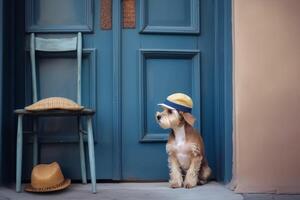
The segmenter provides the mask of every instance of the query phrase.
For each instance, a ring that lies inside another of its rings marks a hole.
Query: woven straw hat
[[[192,100],[188,95],[181,93],[175,93],[173,94],[168,96],[166,100],[162,103],[158,104],[158,105],[163,107],[166,108],[170,109],[174,109],[185,112],[191,113],[193,105],[193,101]]]
[[[32,171],[31,178],[31,184],[27,184],[25,187],[25,191],[30,192],[49,192],[61,190],[66,188],[71,184],[71,180],[69,179],[65,179],[63,175],[59,165],[57,162],[54,162],[50,164],[40,164],[35,166]]]
[[[49,97],[51,98],[46,98],[39,101],[29,106],[25,107],[25,110],[30,111],[36,111],[55,110],[63,110],[78,111],[83,109],[84,108],[73,101],[69,99],[61,97]]]

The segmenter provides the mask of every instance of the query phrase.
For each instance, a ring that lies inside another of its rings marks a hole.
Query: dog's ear
[[[192,114],[185,112],[181,112],[182,115],[185,121],[192,126],[193,126],[196,120]]]

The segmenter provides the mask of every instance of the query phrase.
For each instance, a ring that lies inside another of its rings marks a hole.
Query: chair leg
[[[86,172],[85,155],[84,148],[83,133],[81,131],[82,129],[81,124],[81,120],[79,116],[78,118],[78,127],[79,131],[78,129],[79,139],[79,143],[80,157],[81,169],[82,183],[85,184],[87,183]]]
[[[38,163],[38,126],[37,122],[38,124],[36,117],[33,121],[33,166],[36,166]]]
[[[95,166],[95,162],[94,145],[93,135],[92,122],[92,116],[87,116],[87,120],[88,136],[88,140],[89,154],[90,170],[92,186],[92,192],[95,193],[96,193],[96,179]]]
[[[18,119],[17,136],[17,142],[16,159],[16,192],[21,192],[21,187],[22,169],[22,157],[23,139],[23,115],[18,115]]]

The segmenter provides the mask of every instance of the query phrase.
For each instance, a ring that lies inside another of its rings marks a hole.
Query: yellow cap
[[[191,112],[193,106],[193,102],[191,98],[187,95],[182,93],[175,93],[169,96],[168,96],[164,103],[157,104],[159,105],[166,108],[179,110],[185,112]]]

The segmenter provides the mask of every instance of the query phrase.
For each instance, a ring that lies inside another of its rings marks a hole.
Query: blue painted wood
[[[95,150],[97,157],[96,161],[97,171],[97,179],[112,179],[113,175],[113,170],[120,170],[120,166],[116,167],[113,166],[113,150],[112,146],[113,138],[112,112],[113,106],[113,93],[112,84],[113,80],[112,47],[112,31],[104,31],[98,28],[94,28],[94,34],[85,34],[83,40],[84,46],[89,47],[88,49],[83,49],[82,80],[82,104],[85,106],[95,108],[97,113],[94,118],[94,130]],[[82,179],[80,166],[78,162],[79,158],[78,138],[74,130],[67,127],[76,127],[74,120],[67,123],[62,122],[63,124],[58,123],[59,120],[54,120],[52,124],[66,129],[60,133],[55,131],[50,133],[48,128],[40,127],[43,132],[39,138],[40,150],[42,154],[40,161],[46,163],[55,160],[59,162],[64,169],[65,176],[78,180]],[[51,94],[55,94],[55,90],[60,94],[70,97],[76,101],[76,94],[70,91],[76,91],[76,78],[70,79],[67,73],[74,73],[67,66],[76,66],[76,54],[70,52],[67,57],[59,57],[55,54],[51,54],[38,52],[38,59],[37,65],[45,69],[53,62],[54,65],[63,64],[62,70],[46,77],[42,74],[47,71],[39,72],[38,80],[46,82],[45,79],[57,82],[54,78],[64,77],[73,82],[72,87],[62,87],[58,88],[48,84],[48,88],[45,83],[40,89],[42,94],[42,98],[46,97]],[[24,153],[24,179],[30,179],[30,174],[32,167],[32,154],[31,150],[32,142],[32,138],[24,138],[28,143],[24,143],[27,150]],[[20,104],[20,108],[31,103],[31,83],[30,76],[29,60],[26,61],[26,78],[25,87],[26,103]],[[46,38],[73,37],[73,34],[47,34],[47,32],[35,35]],[[100,9],[95,9],[91,13],[95,16],[100,16]],[[94,1],[96,8],[100,7],[100,1]],[[24,92],[20,83],[18,86],[20,90],[19,94]],[[95,24],[100,24],[98,17],[95,17]],[[26,130],[32,127],[25,124]],[[87,172],[87,178],[90,179],[90,174]],[[88,139],[84,134],[84,142]],[[31,58],[28,54],[26,59]],[[66,26],[68,32],[70,27]],[[16,68],[18,72],[21,68]],[[121,163],[120,158],[117,162]],[[85,128],[87,124],[83,124]],[[64,151],[64,154],[59,153]],[[47,27],[45,26],[45,32]]]
[[[33,102],[37,102],[38,100],[37,83],[36,72],[36,68],[35,51],[35,37],[34,33],[31,33],[30,44],[30,52],[31,68],[31,72],[32,88],[32,100]]]
[[[79,139],[79,144],[80,158],[81,172],[82,182],[83,184],[87,184],[86,168],[85,159],[84,144],[83,137],[83,133],[82,129],[83,130],[82,126],[81,119],[82,118],[78,117],[77,120]]]
[[[156,105],[159,102],[163,101],[165,97],[161,96],[158,98],[159,94],[158,93],[159,89],[163,94],[184,91],[193,98],[194,102],[200,102],[200,94],[199,90],[200,84],[200,53],[198,50],[180,49],[139,49],[139,64],[138,68],[139,72],[139,119],[138,124],[140,127],[139,131],[140,133],[140,142],[166,142],[170,131],[163,131],[156,123],[153,115],[158,109]],[[196,118],[200,118],[200,103],[193,108],[193,114]],[[201,124],[198,122],[195,127],[200,130]],[[165,85],[166,89],[161,89],[161,85]],[[151,60],[156,62],[151,65],[150,62]],[[172,73],[169,79],[166,77]],[[179,63],[181,59],[184,63]],[[164,63],[160,66],[159,62]],[[149,70],[154,68],[157,70]],[[177,70],[177,73],[173,73]],[[161,77],[165,77],[162,80]]]
[[[17,137],[17,142],[16,159],[16,190],[17,192],[21,192],[21,188],[22,172],[22,159],[23,151],[22,153],[23,147],[23,115],[18,115],[18,120]]]
[[[87,182],[84,173],[81,177],[81,171],[87,171],[81,168],[81,164],[78,164],[79,160],[84,160],[86,159],[75,156],[80,154],[80,144],[78,144],[78,136],[76,135],[77,129],[68,129],[66,125],[66,121],[61,121],[64,119],[58,119],[50,122],[56,126],[48,126],[50,119],[49,119],[43,124],[46,126],[41,126],[41,131],[44,133],[39,136],[40,151],[42,155],[41,158],[41,162],[46,163],[50,162],[54,160],[58,161],[62,166],[67,168],[66,176],[70,177],[77,180],[81,179],[83,183]],[[82,92],[82,104],[87,107],[96,108],[96,77],[97,73],[96,66],[97,59],[96,58],[97,53],[96,49],[83,49],[82,82],[83,91]],[[60,91],[63,95],[69,90],[76,91],[77,88],[76,83],[76,74],[77,70],[76,65],[76,52],[69,52],[71,53],[49,54],[39,54],[38,59],[44,59],[55,60],[56,58],[71,59],[75,62],[70,67],[70,69],[74,69],[74,74],[73,78],[75,83],[71,88],[61,87],[58,88],[54,91],[62,90]],[[29,179],[32,167],[31,162],[31,155],[24,156],[25,160],[25,168],[24,178]],[[67,77],[64,70],[60,70],[60,73],[56,73],[52,80],[55,82]],[[31,103],[30,90],[30,85],[26,93],[27,97],[27,105]],[[43,92],[42,98],[49,94],[49,87],[43,87],[44,94]],[[69,121],[68,125],[72,127],[77,127],[76,122],[74,121]],[[32,142],[32,138],[24,138],[31,147]],[[57,126],[57,131],[49,132],[49,128],[52,128]],[[95,141],[98,140],[97,130],[95,132]],[[97,129],[99,122],[94,124],[95,130]],[[26,77],[30,78],[30,74],[28,70]],[[93,121],[97,122],[97,116],[95,116]],[[76,101],[76,95],[72,98]],[[26,162],[26,159],[30,159],[30,162]],[[31,151],[27,149],[25,153]],[[26,83],[31,82],[28,79]],[[67,128],[61,131],[61,128]],[[70,73],[67,69],[66,73]],[[50,67],[53,67],[50,62]],[[87,138],[82,138],[87,141]],[[58,65],[58,67],[64,67],[59,65]],[[66,82],[65,85],[69,85]],[[66,152],[63,154],[60,152]]]
[[[72,99],[76,102],[77,94],[76,95],[77,87],[77,79],[76,56],[76,52],[70,52],[66,53],[58,53],[60,54],[52,53],[51,54],[45,53],[40,53],[37,59],[40,65],[37,79],[40,83],[40,98],[44,98],[57,95]],[[96,109],[96,71],[96,63],[97,59],[96,57],[97,53],[96,49],[88,49],[83,49],[82,56],[83,56],[82,75],[82,102],[83,106],[94,109]],[[76,128],[70,129],[69,126],[76,127],[76,121],[72,120],[54,119],[50,119],[41,121],[41,131],[45,133],[39,136],[39,143],[52,143],[56,142],[63,143],[73,143],[78,141],[77,136],[72,131],[76,131]],[[31,86],[29,65],[28,63],[27,68],[26,77],[28,77],[26,82],[27,88]],[[32,99],[30,90],[24,94],[26,95],[26,105],[31,104]],[[46,126],[49,121],[58,125],[51,128]],[[73,61],[70,63],[68,62],[64,63],[64,59]],[[97,122],[97,116],[94,116],[94,122]],[[28,137],[28,142],[31,143],[32,139]],[[57,63],[56,59],[63,59]],[[61,85],[65,85],[65,87],[61,87]],[[96,137],[94,141],[98,141]],[[97,124],[94,125],[97,129]],[[74,84],[69,84],[71,82]]]
[[[23,155],[22,151],[23,147],[23,115],[28,116],[32,116],[36,119],[35,120],[39,117],[52,116],[50,117],[67,116],[78,116],[76,117],[82,116],[86,116],[87,120],[87,129],[89,150],[90,166],[90,171],[92,179],[92,192],[96,194],[96,188],[95,190],[96,182],[95,169],[94,146],[93,134],[92,123],[92,118],[95,112],[95,111],[88,109],[85,108],[79,112],[61,111],[51,111],[35,112],[31,112],[27,111],[24,109],[18,109],[13,112],[18,115],[18,123],[17,138],[16,165],[17,163],[16,172],[16,191],[19,192],[21,191],[22,165],[22,159]],[[80,122],[80,120],[78,117],[78,122]],[[78,130],[78,131],[83,132],[82,130]],[[84,161],[82,157],[80,159]],[[35,134],[36,130],[32,130],[34,131]],[[83,181],[85,181],[86,182],[87,181],[83,179]],[[34,152],[35,154],[38,152]],[[34,128],[36,127],[35,125]]]
[[[28,0],[26,3],[26,32],[39,32],[43,33],[54,32],[93,32],[93,13],[94,9],[92,0],[76,0],[64,1],[54,0],[50,1],[42,0]]]
[[[66,38],[56,39],[35,37],[35,33],[31,33],[30,44],[30,54],[31,62],[32,80],[33,102],[37,102],[39,96],[37,86],[36,59],[36,55],[35,51],[36,51],[59,52],[76,50],[77,48],[77,62],[78,70],[77,75],[78,73],[77,81],[77,102],[81,102],[81,89],[80,85],[78,86],[81,82],[81,60],[82,62],[81,56],[82,46],[81,39],[82,41],[81,33],[78,33],[78,36],[74,38]]]
[[[122,175],[124,180],[146,180],[151,181],[164,180],[168,180],[168,171],[167,156],[165,152],[165,138],[168,131],[164,131],[158,127],[154,119],[155,111],[161,110],[156,104],[162,101],[169,95],[174,92],[183,92],[195,97],[195,115],[199,115],[198,119],[197,126],[202,128],[202,124],[200,108],[202,109],[200,91],[200,67],[195,71],[192,69],[197,69],[197,65],[200,66],[200,56],[198,52],[201,52],[201,69],[203,61],[207,62],[207,58],[208,50],[212,48],[208,45],[200,48],[198,36],[187,34],[176,34],[176,32],[160,34],[141,34],[139,29],[132,30],[122,29],[122,37],[122,74],[122,154],[123,158],[122,167]],[[139,49],[151,52],[142,59],[138,60],[139,53]],[[206,66],[213,66],[213,62],[206,63]],[[137,19],[141,19],[140,13],[137,13]],[[160,13],[155,12],[151,14],[160,16]],[[201,19],[206,19],[206,15],[201,15]],[[146,136],[141,141],[141,135],[145,135],[146,131]],[[137,7],[140,6],[141,1],[137,1]],[[203,9],[209,9],[204,3]],[[151,142],[143,142],[150,138]],[[200,28],[206,31],[206,26]],[[160,1],[152,1],[155,2],[160,5]],[[207,30],[205,36],[211,32]],[[142,79],[145,84],[140,84]],[[139,69],[145,70],[143,73]],[[191,1],[184,1],[188,3]]]
[[[92,186],[92,192],[95,193],[96,193],[96,176],[95,161],[94,144],[93,133],[92,120],[92,116],[87,116],[87,124],[88,142],[89,157],[90,165],[90,170]]]
[[[233,131],[233,99],[232,101],[233,95],[232,87],[233,89],[232,76],[232,22],[231,24],[232,14],[231,16],[232,11],[231,0],[226,0],[224,1],[218,0],[216,4],[216,11],[215,13],[216,25],[218,28],[218,32],[216,32],[216,38],[219,38],[216,41],[216,47],[218,51],[216,55],[216,63],[223,64],[223,67],[219,68],[219,78],[218,76],[219,82],[219,92],[218,97],[220,108],[219,106],[220,113],[216,113],[221,115],[220,120],[220,125],[217,130],[220,135],[220,146],[219,150],[220,158],[220,164],[219,176],[222,177],[221,181],[228,183],[231,181],[232,175],[233,153],[233,141],[232,137]],[[224,51],[219,50],[224,48]]]
[[[230,123],[226,122],[226,132],[223,138],[220,131],[224,115],[215,111],[221,111],[224,104],[216,99],[225,100],[230,106],[230,99],[226,95],[222,97],[223,92],[216,92],[217,85],[221,86],[222,80],[215,80],[223,74],[222,70],[217,73],[217,69],[228,66],[222,64],[222,58],[218,63],[214,56],[219,55],[227,47],[224,42],[224,48],[214,44],[217,42],[222,43],[223,39],[219,39],[223,33],[218,32],[227,25],[218,22],[222,17],[224,13],[217,11],[217,2],[219,11],[224,7],[228,7],[228,0],[223,3],[218,0],[211,1],[207,0],[201,0],[199,15],[199,31],[201,28],[201,36],[194,34],[176,34],[176,27],[169,33],[154,33],[140,34],[140,29],[120,29],[121,4],[120,0],[114,0],[113,13],[113,30],[105,31],[95,27],[93,34],[86,34],[84,38],[84,46],[97,49],[94,53],[97,59],[93,60],[97,69],[93,74],[95,79],[90,81],[86,75],[85,66],[89,63],[90,59],[83,55],[82,77],[83,87],[82,102],[89,104],[94,101],[96,110],[95,129],[95,150],[97,157],[96,162],[97,179],[134,180],[149,180],[168,179],[168,174],[164,144],[160,142],[146,143],[140,142],[140,132],[138,126],[139,106],[138,61],[139,49],[162,49],[195,50],[201,52],[201,81],[200,100],[193,100],[200,103],[200,112],[201,131],[206,144],[206,149],[210,163],[218,180],[223,180],[228,170],[231,166],[229,158],[230,151],[228,146],[231,138],[227,138],[231,133],[229,129]],[[54,137],[47,140],[40,138],[40,142],[45,144],[41,146],[41,150],[44,154],[42,162],[48,162],[55,158],[67,169],[66,176],[76,179],[81,179],[80,167],[77,163],[77,158],[71,157],[78,149],[77,139],[67,133],[57,133]],[[147,66],[156,66],[156,63],[166,61],[170,63],[176,63],[174,57],[169,58],[148,59]],[[178,59],[177,69],[184,72],[185,76],[190,76],[183,70],[184,66],[192,65],[191,59]],[[154,137],[149,131],[144,138],[165,137],[165,132],[160,137],[158,131]],[[29,175],[31,163],[31,156],[24,156],[30,163],[25,169]],[[154,126],[150,120],[146,122],[146,130],[151,130]],[[67,62],[76,64],[72,54],[70,61],[62,60],[65,66]],[[66,95],[71,88],[62,88],[61,92]],[[230,116],[230,107],[226,105],[226,117]],[[94,9],[94,16],[99,16],[100,9]],[[52,87],[43,87],[48,91],[44,95],[51,93]],[[62,146],[54,144],[57,140],[67,145]],[[56,153],[63,150],[68,158]],[[52,61],[48,60],[40,60],[42,65]],[[95,24],[100,24],[99,18],[95,17]],[[94,1],[96,8],[100,6],[99,1]],[[43,31],[51,30],[52,26],[47,26]],[[167,96],[162,92],[157,92],[158,96]],[[71,31],[70,26],[66,26],[64,31]],[[226,76],[228,81],[225,87],[230,86],[230,79]],[[65,76],[66,71],[61,71],[60,76]],[[137,20],[140,20],[140,13],[137,11]],[[150,108],[144,112],[150,116]],[[140,8],[140,1],[137,1],[137,8]],[[88,85],[94,85],[87,92]],[[27,82],[27,94],[30,89]],[[58,140],[53,138],[61,134]],[[222,163],[227,163],[225,168]],[[218,117],[219,122],[215,122]],[[87,179],[91,175],[87,174]]]
[[[35,49],[39,51],[58,52],[69,51],[73,51],[77,50],[77,44],[79,45],[81,37],[81,36],[78,35],[77,37],[67,38],[63,38],[57,39],[36,37],[35,40]],[[80,33],[79,33],[77,34],[82,34]],[[80,36],[80,40],[79,38]]]
[[[112,143],[113,151],[113,180],[120,180],[122,176],[121,170],[122,160],[121,144],[122,131],[121,126],[122,128],[122,122],[120,113],[122,112],[122,80],[121,73],[122,75],[121,66],[121,61],[122,57],[121,52],[122,54],[121,43],[122,39],[121,38],[121,4],[122,6],[121,0],[113,0],[113,25],[112,29],[113,33],[113,39],[112,43],[113,47],[113,100],[113,106],[112,110],[113,114],[113,145]]]
[[[81,104],[81,85],[82,87],[81,83],[82,69],[82,34],[79,32],[77,36],[77,102],[80,106]]]
[[[34,33],[31,34],[30,47],[30,55],[32,67],[32,71],[33,98],[37,98],[38,94],[37,87],[36,63],[36,59],[35,52],[37,50],[41,51],[54,52],[61,52],[65,51],[76,50],[77,71],[76,72],[77,85],[76,92],[76,102],[81,105],[81,94],[82,56],[82,36],[79,31],[76,38],[62,38],[56,39],[35,37]],[[92,192],[96,194],[96,181],[95,166],[94,149],[94,145],[92,123],[92,116],[88,115],[87,118],[87,126],[90,166],[90,171],[92,182]],[[86,178],[85,157],[81,122],[80,117],[77,121],[78,125],[79,139],[79,149],[81,166],[82,182],[85,183],[87,182]],[[34,134],[33,139],[33,164],[36,165],[37,164],[38,150],[37,123],[36,125],[36,118],[34,121],[33,130]],[[20,159],[20,155],[22,158],[22,153],[20,150],[20,137],[22,140],[22,135],[23,133],[22,128],[18,128],[17,153],[17,159]],[[20,190],[19,186],[21,183],[21,172],[19,168],[20,163],[18,163],[17,171],[16,175],[17,179],[17,183],[16,190],[19,191]],[[45,112],[47,116],[56,116],[56,113]],[[15,111],[21,116],[23,115],[22,111]],[[52,127],[49,122],[48,121],[47,127]],[[68,85],[69,84],[60,85],[60,87]],[[20,123],[22,127],[22,119],[20,119]],[[55,81],[59,80],[55,76]],[[47,82],[47,85],[52,83],[51,82]],[[74,114],[70,113],[72,118]],[[53,69],[52,65],[50,69]],[[25,114],[31,114],[30,112]],[[60,96],[56,94],[55,96]]]
[[[200,0],[174,0],[170,1],[148,0],[140,0],[140,33],[153,33],[162,34],[166,33],[171,34],[200,34]],[[186,19],[179,18],[183,15],[185,15]],[[151,11],[159,12],[159,14],[155,13],[151,13]],[[185,7],[186,9],[182,9]]]
[[[3,53],[4,55],[3,48],[3,41],[4,37],[3,34],[4,30],[3,21],[4,14],[3,0],[0,0],[0,13],[2,13],[0,16],[0,77],[3,77],[3,63],[4,65],[3,58]],[[2,139],[3,135],[2,130],[3,132],[2,120],[3,112],[4,114],[2,107],[2,101],[3,95],[2,97],[3,89],[3,81],[1,78],[0,89],[0,111],[2,114],[2,116],[0,116],[0,125],[1,129],[0,134],[0,146],[2,147],[0,151],[0,172],[4,171],[3,170],[3,161],[2,163],[3,158],[2,153],[3,153],[2,148],[3,150]],[[0,177],[0,183],[3,183],[3,177],[1,172]]]
[[[224,13],[224,50],[225,48],[224,55],[224,93],[223,91],[224,97],[224,109],[225,113],[224,117],[225,131],[225,153],[224,158],[225,156],[224,183],[228,183],[232,180],[233,166],[232,168],[233,162],[233,105],[233,73],[232,66],[233,68],[232,41],[232,7],[231,0],[226,0],[223,5]]]
[[[228,81],[225,85],[230,87],[230,77],[224,78],[224,32],[220,30],[225,28],[222,20],[225,3],[218,0],[208,1],[203,0],[200,7],[201,21],[201,36],[177,34],[176,29],[169,32],[153,32],[146,34],[142,34],[136,30],[122,30],[122,37],[122,83],[122,154],[123,158],[122,167],[122,175],[124,180],[155,180],[168,179],[168,174],[164,144],[162,142],[165,138],[167,132],[162,132],[155,124],[155,120],[150,118],[159,107],[155,107],[156,98],[164,99],[169,93],[178,91],[169,89],[173,86],[182,92],[189,94],[193,97],[195,108],[198,109],[195,114],[199,124],[199,128],[205,141],[208,160],[216,179],[221,181],[225,180],[225,172],[232,162],[230,146],[230,121],[227,125],[227,139],[221,130],[223,121],[228,123],[222,110],[226,110],[226,117],[230,117],[230,98],[225,96],[231,95],[230,90],[226,90],[230,94],[224,93],[224,80]],[[137,61],[138,49],[148,50],[163,49],[167,51],[174,49],[180,51],[193,50],[201,52],[201,59],[198,55],[199,68],[191,73],[195,76],[191,77],[190,72],[183,70],[185,65],[193,69],[193,62],[189,59],[176,58],[171,55],[165,56],[163,51],[158,53],[154,56],[149,55]],[[138,1],[136,7],[145,8],[145,1]],[[191,85],[188,81],[182,81],[176,73],[182,74],[182,79],[192,79]],[[143,10],[137,15],[137,19],[145,18]],[[154,11],[153,15],[161,17],[160,13]],[[149,140],[153,142],[151,144],[142,142]],[[162,6],[161,2],[157,1],[158,6]],[[151,96],[151,92],[154,94],[155,98]],[[226,73],[231,73],[230,68]],[[170,10],[173,4],[169,4]],[[152,5],[156,2],[151,0]],[[137,161],[141,161],[137,166]],[[224,104],[225,100],[229,103]],[[139,140],[140,136],[144,139]]]
[[[38,122],[37,120],[39,119],[34,118],[33,121],[33,166],[37,165],[38,163]]]

